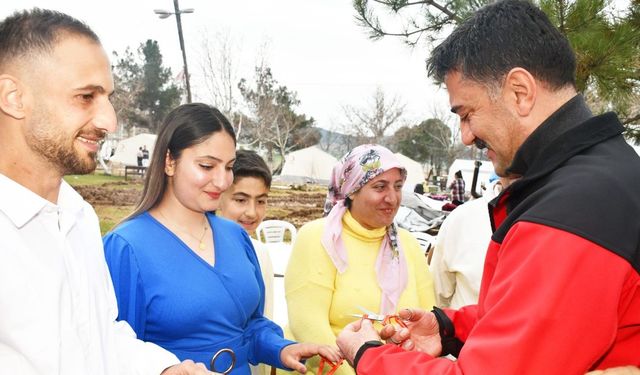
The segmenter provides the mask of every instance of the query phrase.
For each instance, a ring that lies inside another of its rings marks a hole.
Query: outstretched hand
[[[381,340],[380,336],[373,326],[372,322],[367,319],[361,319],[347,325],[338,335],[336,342],[345,359],[352,365],[356,354],[362,345],[368,341]]]
[[[289,345],[282,349],[280,356],[281,362],[287,367],[304,374],[307,370],[305,365],[301,361],[316,355],[320,355],[333,362],[338,362],[343,358],[338,348],[327,345],[322,345],[311,343],[297,343]]]
[[[420,309],[403,309],[398,314],[399,318],[407,325],[407,328],[396,329],[394,325],[388,325],[383,328],[380,333],[380,337],[388,342],[400,345],[403,349],[420,351],[435,357],[439,356],[442,352],[441,339],[439,332],[439,326],[436,318],[434,314]]]

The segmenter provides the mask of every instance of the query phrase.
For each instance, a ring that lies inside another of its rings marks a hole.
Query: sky
[[[261,58],[269,65],[276,80],[298,94],[300,111],[316,119],[316,125],[328,129],[339,129],[339,125],[345,123],[343,107],[371,108],[374,92],[378,86],[389,96],[398,96],[406,106],[404,119],[408,122],[417,123],[430,117],[434,110],[445,112],[449,109],[445,90],[434,85],[425,73],[425,60],[429,54],[425,46],[413,49],[405,45],[401,38],[387,37],[377,41],[369,39],[366,30],[357,24],[350,0],[180,0],[180,9],[194,8],[194,14],[182,14],[182,24],[194,100],[207,101],[208,96],[199,79],[202,61],[202,44],[205,36],[212,41],[216,33],[229,35],[235,47],[238,77],[253,82],[253,68]],[[112,51],[123,52],[127,46],[135,48],[148,39],[157,39],[166,66],[176,75],[183,67],[175,18],[159,19],[153,9],[173,10],[173,0],[119,0],[97,1],[57,0],[19,0],[15,1],[0,1],[0,17],[4,18],[15,10],[34,7],[48,8],[65,12],[85,22],[97,33],[110,57]]]

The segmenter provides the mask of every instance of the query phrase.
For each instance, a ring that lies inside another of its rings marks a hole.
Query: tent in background
[[[318,146],[312,146],[307,148],[291,152],[285,156],[285,161],[280,176],[283,181],[293,181],[303,179],[303,182],[318,182],[323,183],[329,181],[333,166],[337,163],[337,159],[331,155],[323,151]]]
[[[144,134],[141,134],[122,140],[118,143],[114,155],[109,159],[113,163],[121,163],[125,165],[130,165],[134,166],[137,165],[137,154],[139,147],[146,146],[149,151],[150,155],[153,153],[156,139],[156,135],[152,134]]]
[[[394,153],[400,163],[404,166],[407,171],[407,178],[404,186],[404,190],[413,191],[416,184],[420,184],[424,182],[424,170],[422,165],[418,162],[400,153]]]

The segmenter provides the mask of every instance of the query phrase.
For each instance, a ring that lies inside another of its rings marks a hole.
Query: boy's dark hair
[[[236,153],[236,157],[233,168],[234,178],[234,184],[239,178],[248,177],[253,177],[262,179],[266,187],[269,189],[271,188],[272,176],[269,168],[263,158],[259,156],[256,152],[248,150],[238,150]]]
[[[64,13],[45,9],[33,8],[34,9],[15,12],[0,22],[0,67],[15,58],[23,58],[31,54],[50,53],[60,39],[66,33],[81,35],[100,44],[98,36],[84,23]]]
[[[513,0],[504,0],[483,7],[458,27],[439,45],[434,49],[427,62],[427,71],[436,81],[443,82],[447,73],[457,70],[464,77],[491,87],[501,84],[504,77],[512,68],[519,67],[526,69],[537,79],[546,83],[551,91],[571,85],[575,88],[575,79],[576,65],[575,56],[567,39],[550,21],[548,17],[536,6],[527,1]]]

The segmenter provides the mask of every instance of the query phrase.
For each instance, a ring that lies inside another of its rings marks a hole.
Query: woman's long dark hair
[[[171,155],[172,159],[178,160],[185,149],[203,142],[215,133],[223,131],[230,135],[235,144],[236,140],[233,128],[227,119],[218,109],[203,103],[193,103],[179,106],[170,112],[162,123],[155,145],[148,169],[146,173],[142,197],[132,213],[123,219],[120,223],[127,221],[156,206],[162,198],[165,192],[168,180],[165,171],[165,164],[167,153]]]

